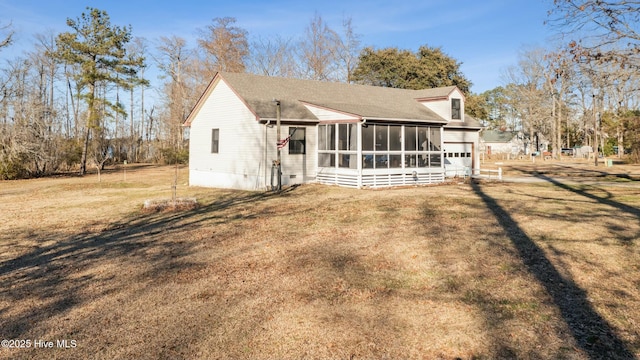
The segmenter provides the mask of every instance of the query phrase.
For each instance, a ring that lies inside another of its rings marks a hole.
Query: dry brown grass
[[[171,197],[172,167],[144,167],[127,171],[127,182],[119,171],[104,175],[100,184],[95,176],[0,182],[0,338],[10,339],[76,340],[76,349],[0,349],[0,358],[69,358],[214,359],[239,358],[268,359],[289,358],[540,359],[638,358],[640,353],[640,192],[634,181],[591,184],[575,182],[568,185],[529,165],[515,163],[521,174],[537,172],[543,183],[468,183],[377,191],[307,185],[285,191],[279,195],[185,187],[187,171],[180,169],[178,196],[198,198],[198,208],[172,212],[145,212],[140,208],[146,199]]]

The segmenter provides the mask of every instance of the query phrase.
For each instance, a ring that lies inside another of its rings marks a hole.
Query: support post
[[[276,165],[277,179],[277,184],[276,191],[279,192],[282,190],[282,186],[281,155],[281,140],[282,142],[281,135],[281,104],[280,100],[274,100],[276,104],[276,125],[277,131],[276,129],[277,135],[276,133],[277,141],[277,159],[275,165]]]
[[[598,115],[596,103],[597,101],[597,97],[595,93],[593,96],[593,101],[594,123],[594,139],[593,143],[594,157],[594,165],[598,167],[598,142],[597,138],[598,128]]]

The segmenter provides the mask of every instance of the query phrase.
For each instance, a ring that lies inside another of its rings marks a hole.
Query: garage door
[[[473,143],[444,143],[444,165],[448,176],[462,175],[465,168],[471,168],[473,165]]]

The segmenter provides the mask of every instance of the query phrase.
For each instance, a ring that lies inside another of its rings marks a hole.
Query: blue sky
[[[300,36],[316,12],[335,30],[340,30],[343,18],[351,18],[355,32],[361,35],[362,45],[378,48],[393,47],[415,51],[422,45],[442,48],[445,53],[462,62],[462,71],[473,83],[472,92],[478,93],[503,85],[502,75],[507,67],[516,64],[518,53],[530,47],[545,46],[551,41],[553,31],[544,25],[551,0],[486,0],[360,1],[338,0],[313,1],[287,0],[270,1],[250,0],[205,1],[179,0],[84,1],[72,0],[0,0],[0,25],[12,23],[16,33],[16,44],[0,53],[1,58],[11,58],[26,49],[31,49],[34,34],[52,32],[57,33],[70,30],[65,23],[67,17],[76,18],[89,6],[108,11],[114,25],[132,25],[134,36],[144,37],[152,41],[161,36],[180,36],[195,44],[196,29],[206,27],[216,17],[236,17],[237,25],[248,31],[250,37],[268,37],[278,35],[284,38]]]

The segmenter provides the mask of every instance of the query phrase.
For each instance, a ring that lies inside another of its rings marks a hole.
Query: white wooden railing
[[[502,179],[502,168],[500,167],[499,166],[497,170],[487,169],[473,169],[472,173],[472,177],[487,179],[493,180],[497,180],[501,181]]]

